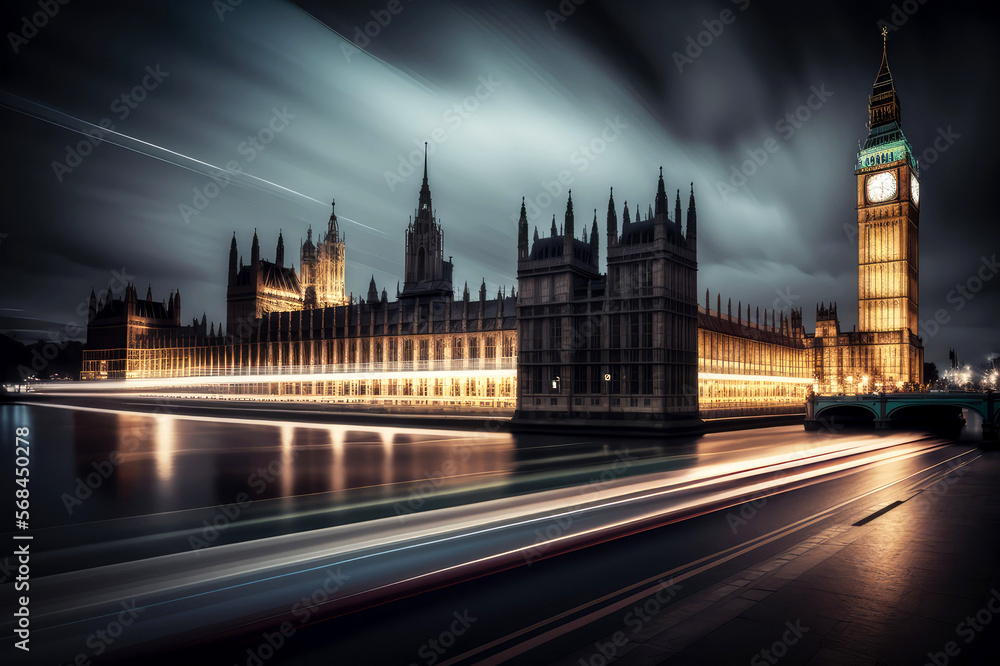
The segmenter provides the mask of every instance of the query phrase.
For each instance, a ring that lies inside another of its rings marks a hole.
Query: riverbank
[[[305,420],[315,423],[345,424],[371,427],[384,426],[542,434],[546,433],[597,436],[605,435],[663,438],[681,437],[685,438],[711,432],[722,432],[802,424],[805,414],[790,414],[707,419],[688,419],[672,422],[631,422],[595,423],[551,421],[529,422],[513,420],[509,409],[492,414],[421,414],[409,412],[391,412],[368,407],[348,408],[306,403],[193,399],[176,397],[64,396],[23,393],[3,396],[2,400],[7,403],[46,404],[128,412],[251,419],[269,421]]]

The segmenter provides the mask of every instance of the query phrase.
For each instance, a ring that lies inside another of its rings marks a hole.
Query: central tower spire
[[[428,145],[425,141],[424,171],[415,218],[407,228],[405,238],[404,281],[401,297],[427,296],[447,299],[452,293],[452,262],[444,258],[443,249],[443,231],[433,211],[428,174]]]
[[[424,210],[431,212],[431,196],[428,179],[428,163],[427,159],[428,149],[428,144],[425,142],[424,168],[422,185],[419,196],[418,211],[418,215],[422,216]]]

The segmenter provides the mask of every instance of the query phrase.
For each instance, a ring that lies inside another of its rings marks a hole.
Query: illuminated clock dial
[[[895,197],[897,193],[897,180],[895,174],[891,172],[882,172],[869,177],[867,181],[867,194],[869,201],[875,203],[887,201]]]
[[[919,182],[914,174],[911,174],[910,189],[912,198],[915,204],[919,207]]]

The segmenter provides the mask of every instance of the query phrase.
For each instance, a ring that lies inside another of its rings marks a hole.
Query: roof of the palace
[[[262,261],[261,263],[262,283],[267,287],[277,290],[281,290],[297,294],[301,292],[300,283],[293,269],[286,267],[282,267],[270,262]]]
[[[754,323],[714,312],[706,312],[703,306],[699,306],[698,321],[698,328],[732,336],[787,346],[796,339],[787,336],[768,325]]]

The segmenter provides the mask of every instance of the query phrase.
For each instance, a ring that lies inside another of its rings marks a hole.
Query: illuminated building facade
[[[339,230],[335,210],[331,210],[326,237],[321,237],[317,245],[313,243],[311,226],[307,233],[307,239],[300,248],[301,270],[297,274],[293,265],[287,268],[284,264],[284,247],[283,234],[279,231],[274,262],[261,258],[259,240],[255,229],[252,242],[250,264],[245,266],[238,252],[237,240],[234,233],[230,248],[227,294],[227,330],[237,332],[237,322],[248,321],[273,312],[286,312],[347,304],[344,274],[346,261],[344,240]]]
[[[162,389],[218,397],[307,400],[435,411],[451,410],[513,412],[516,398],[516,294],[488,297],[484,280],[474,301],[466,284],[461,298],[455,298],[452,281],[453,263],[444,258],[443,232],[434,214],[426,165],[416,213],[406,229],[405,285],[394,301],[371,280],[366,298],[356,301],[344,296],[345,241],[332,212],[325,237],[313,245],[310,231],[301,250],[301,272],[284,266],[284,241],[280,233],[274,262],[262,259],[255,231],[248,266],[239,257],[235,235],[230,249],[226,331],[205,322],[180,327],[180,296],[171,294],[169,304],[137,299],[131,284],[123,299],[98,303],[93,294],[82,379],[128,379],[135,388]]]
[[[709,295],[707,291],[705,305],[699,308],[698,320],[699,378],[699,404],[701,417],[793,413],[799,412],[814,382],[813,353],[807,345],[801,310],[793,309],[790,316],[773,312],[764,311],[763,321],[758,310],[752,319],[749,305],[744,319],[741,302],[737,306],[737,314],[733,315],[731,299],[728,303],[726,313],[722,312],[721,296],[717,296],[716,310],[711,310]]]
[[[810,341],[816,358],[816,392],[823,393],[888,391],[921,384],[923,376],[923,347],[918,334],[918,296],[919,164],[902,131],[900,106],[887,60],[884,29],[882,60],[869,102],[869,134],[858,155],[856,200],[858,231],[859,279],[858,290],[859,312],[857,331],[841,332],[835,306],[817,310],[817,333]]]
[[[461,298],[455,298],[452,261],[444,255],[444,232],[433,208],[426,163],[416,211],[405,229],[404,282],[393,301],[371,279],[366,298],[356,301],[344,290],[345,241],[332,211],[325,236],[313,245],[311,229],[300,251],[301,271],[284,265],[284,239],[279,232],[274,262],[262,259],[255,231],[249,264],[244,265],[234,237],[230,248],[226,331],[202,321],[181,327],[179,293],[162,303],[138,298],[131,284],[121,300],[93,296],[82,379],[125,379],[149,390],[181,390],[200,395],[320,401],[404,410],[515,413],[519,420],[688,422],[701,418],[800,412],[808,392],[832,393],[889,390],[921,383],[923,354],[917,328],[919,186],[916,159],[901,130],[899,105],[884,52],[869,107],[870,134],[859,154],[856,173],[859,241],[859,330],[841,332],[836,304],[817,307],[815,333],[805,333],[801,310],[752,316],[749,305],[722,313],[722,302],[697,304],[697,212],[692,185],[684,225],[678,189],[672,216],[661,169],[654,202],[644,218],[625,204],[620,227],[612,191],[608,204],[606,273],[600,270],[597,210],[589,229],[578,230],[571,193],[560,229],[554,216],[549,236],[530,235],[523,201],[518,226],[518,291],[487,298],[485,281],[473,301],[466,285]]]
[[[304,308],[323,308],[347,304],[348,298],[345,285],[346,249],[346,239],[340,231],[335,211],[335,200],[331,205],[331,213],[325,237],[321,236],[316,244],[313,243],[311,225],[307,232],[307,238],[300,251],[301,268],[299,277],[303,293]]]
[[[179,291],[172,292],[167,302],[153,300],[151,286],[147,291],[146,299],[139,299],[134,284],[128,283],[121,299],[116,299],[108,292],[100,297],[92,290],[89,302],[87,341],[80,379],[115,379],[141,375],[141,370],[149,367],[149,360],[143,351],[150,345],[163,345],[169,340],[201,341],[208,337],[208,325],[204,316],[200,323],[196,320],[186,327],[180,324],[181,301]]]

